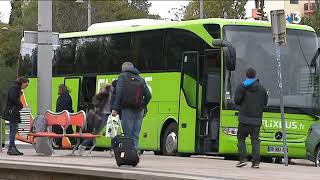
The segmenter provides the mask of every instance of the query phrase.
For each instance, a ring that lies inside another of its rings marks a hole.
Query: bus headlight
[[[238,128],[223,128],[223,132],[228,135],[237,136]]]

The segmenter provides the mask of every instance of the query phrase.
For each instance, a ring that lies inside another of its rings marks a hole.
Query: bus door
[[[200,72],[199,78],[199,82],[201,89],[201,104],[201,108],[199,108],[199,116],[198,120],[199,132],[199,136],[198,140],[199,144],[200,152],[207,154],[219,152],[218,151],[219,130],[220,124],[220,112],[221,90],[221,60],[220,56],[221,52],[220,49],[206,49],[203,55],[200,56],[199,66]]]
[[[72,106],[74,111],[77,112],[78,110],[79,96],[81,80],[81,77],[66,77],[64,80],[64,85],[65,85],[69,88],[70,92],[70,95],[72,99]]]
[[[198,69],[199,61],[199,55],[197,51],[189,51],[183,53],[182,60],[182,68],[180,86],[179,110],[178,127],[178,152],[183,153],[193,153],[197,151],[196,149],[197,141],[196,143],[197,123],[197,118],[199,97],[198,99],[199,91],[199,67]]]

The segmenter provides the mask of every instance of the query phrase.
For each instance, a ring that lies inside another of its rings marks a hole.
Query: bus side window
[[[53,61],[53,75],[73,74],[75,71],[74,72],[75,66],[74,68],[75,51],[76,45],[75,40],[71,39],[61,39],[60,42],[61,46],[55,51]]]
[[[99,70],[100,73],[120,72],[121,70],[121,66],[124,61],[131,61],[130,50],[130,33],[125,33],[121,34],[115,34],[104,36],[103,44],[99,52],[101,60],[101,64]]]
[[[100,62],[99,64],[100,58],[99,49],[101,48],[102,44],[101,37],[85,37],[77,40],[76,49],[76,55],[75,59],[76,73],[82,74],[83,73],[96,73],[98,69]]]
[[[132,57],[133,61],[136,65],[140,71],[164,70],[165,69],[165,65],[163,59],[163,45],[164,31],[162,30],[155,30],[157,31],[138,32],[133,35]]]
[[[182,56],[183,52],[190,51],[195,51],[202,52],[205,46],[205,42],[199,37],[193,33],[185,30],[181,30],[172,29],[168,30],[167,30],[166,34],[165,45],[166,49],[165,50],[165,59],[167,63],[167,67],[166,67],[168,71],[180,71],[181,69],[181,64]]]

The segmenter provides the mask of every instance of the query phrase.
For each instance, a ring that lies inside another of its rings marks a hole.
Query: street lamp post
[[[89,0],[87,0],[87,15],[88,19],[87,20],[88,24],[88,28],[91,24],[91,21],[92,17],[91,16],[92,14],[91,9],[92,11],[91,1]],[[77,0],[76,3],[84,3],[84,0]]]
[[[204,4],[203,0],[200,0],[200,19],[203,19],[204,17]]]

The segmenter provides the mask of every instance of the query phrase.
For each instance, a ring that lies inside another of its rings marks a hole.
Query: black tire
[[[315,161],[315,166],[318,167],[320,167],[320,146],[318,146],[315,151],[315,158],[314,156],[315,160],[314,163]]]
[[[163,155],[168,156],[175,156],[177,152],[177,148],[178,142],[177,144],[178,138],[178,128],[176,123],[172,123],[168,125],[162,137],[162,141],[161,139],[162,144],[161,148]]]
[[[281,164],[282,162],[282,157],[276,157],[275,160],[276,165],[277,164]]]

